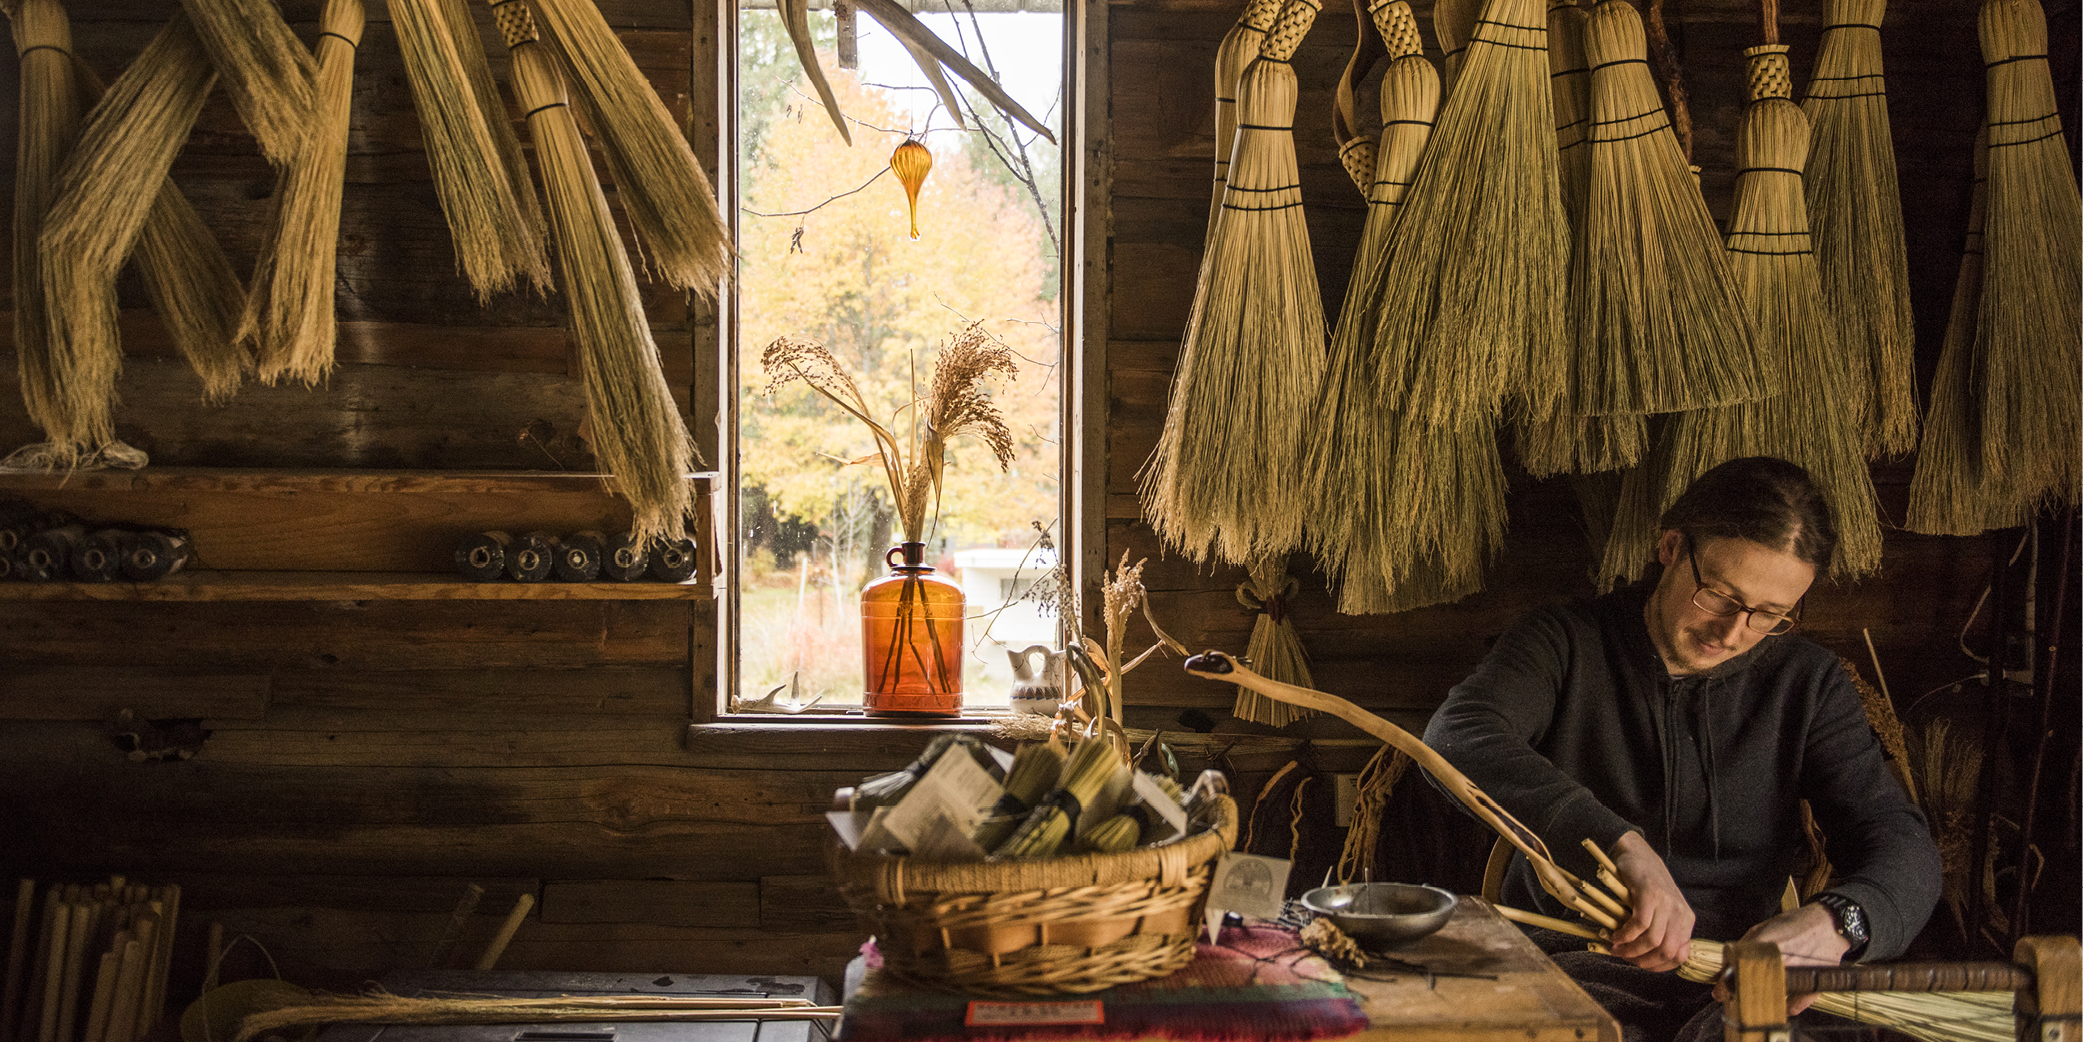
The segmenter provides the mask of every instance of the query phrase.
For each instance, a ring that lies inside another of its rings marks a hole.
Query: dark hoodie
[[[1780,898],[1805,846],[1798,800],[1809,799],[1838,879],[1829,889],[1859,904],[1869,920],[1870,939],[1863,960],[1898,956],[1922,927],[1941,891],[1939,859],[1924,818],[1889,773],[1852,684],[1835,654],[1797,635],[1776,636],[1704,674],[1672,678],[1651,642],[1642,614],[1650,585],[1640,584],[1591,600],[1534,611],[1501,636],[1472,677],[1454,688],[1426,729],[1425,741],[1542,838],[1558,864],[1588,879],[1597,868],[1579,842],[1587,837],[1608,851],[1626,830],[1640,831],[1666,863],[1698,917],[1694,936],[1729,941],[1778,912]],[[1502,894],[1503,902],[1567,918],[1569,913],[1542,891],[1523,857],[1515,857]]]

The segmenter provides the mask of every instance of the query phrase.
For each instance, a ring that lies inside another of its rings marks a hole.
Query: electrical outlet
[[[1337,828],[1348,828],[1352,824],[1359,791],[1359,773],[1341,773],[1335,775],[1335,800],[1334,823]]]

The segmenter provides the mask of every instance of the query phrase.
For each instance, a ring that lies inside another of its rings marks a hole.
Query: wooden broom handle
[[[1759,0],[1759,28],[1762,45],[1776,45],[1780,43],[1779,26],[1779,7],[1778,0]]]

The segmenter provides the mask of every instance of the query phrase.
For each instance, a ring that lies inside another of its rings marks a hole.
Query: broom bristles
[[[546,37],[564,63],[615,180],[617,196],[648,253],[647,266],[670,284],[712,298],[733,264],[730,231],[720,211],[713,187],[666,107],[591,0],[532,0],[531,8],[548,32]]]
[[[1756,399],[1780,390],[1773,376],[1754,357],[1751,332],[1714,223],[1675,138],[1646,61],[1646,42],[1639,14],[1624,0],[1603,0],[1588,17],[1585,44],[1591,68],[1593,123],[1591,169],[1583,227],[1571,257],[1569,296],[1575,347],[1568,401],[1573,412],[1589,415],[1670,412]]]
[[[1224,205],[1203,260],[1206,271],[1190,314],[1163,431],[1141,482],[1145,515],[1163,538],[1198,561],[1212,553],[1235,564],[1286,551],[1300,543],[1305,515],[1301,475],[1309,410],[1324,363],[1325,324],[1303,213],[1291,125],[1297,97],[1295,74],[1288,60],[1320,8],[1319,0],[1289,0],[1239,84],[1239,128]]]
[[[1803,107],[1811,123],[1811,157],[1805,180],[1806,200],[1825,297],[1846,345],[1868,345],[1860,365],[1854,369],[1855,392],[1867,400],[1865,430],[1869,455],[1900,455],[1915,447],[1917,435],[1913,322],[1898,177],[1885,90],[1880,28],[1887,0],[1832,0]]]
[[[254,346],[261,380],[271,385],[285,376],[315,386],[333,369],[336,334],[334,295],[338,235],[351,114],[354,65],[364,26],[362,0],[328,0],[323,12],[317,51],[318,71],[314,128],[305,146],[278,181],[274,219],[259,254],[238,337]]]
[[[586,144],[569,109],[564,84],[550,53],[538,40],[525,4],[507,3],[494,10],[511,53],[511,80],[517,101],[526,112],[542,169],[588,405],[595,453],[633,507],[633,532],[641,538],[684,539],[684,520],[692,502],[688,477],[694,449],[662,374],[633,273],[591,164]]]
[[[1978,20],[1987,75],[1989,149],[1983,284],[1976,329],[1976,396],[1982,408],[1982,460],[1986,491],[1996,493],[2003,511],[2028,515],[2044,506],[2075,503],[2080,479],[2076,436],[2083,419],[2083,306],[2076,289],[2083,276],[2083,243],[2074,231],[2083,221],[2083,205],[2064,141],[2047,61],[2045,16],[2037,0],[1985,0]]]
[[[59,174],[80,127],[81,103],[74,76],[69,19],[58,0],[21,0],[7,8],[19,57],[20,81],[13,241],[14,331],[19,380],[29,418],[48,432],[55,417],[65,415],[66,384],[42,288],[43,255],[38,243],[50,204],[57,194]]]
[[[1237,589],[1237,598],[1245,607],[1258,609],[1246,650],[1255,671],[1268,678],[1305,687],[1315,687],[1304,648],[1288,613],[1287,601],[1300,586],[1288,573],[1286,555],[1274,555],[1248,563],[1248,580]],[[1274,700],[1240,684],[1232,712],[1237,718],[1280,728],[1305,717],[1317,715],[1317,711]]]
[[[1236,90],[1243,71],[1257,57],[1265,35],[1280,10],[1282,0],[1248,0],[1238,22],[1226,33],[1217,50],[1214,74],[1216,110],[1216,160],[1207,231],[1211,237],[1221,212],[1236,131]]]
[[[111,413],[121,361],[115,277],[141,234],[174,159],[189,132],[216,77],[185,15],[177,13],[89,113],[74,150],[60,175],[56,195],[37,242],[44,253],[43,290],[51,332],[53,384],[60,397],[39,421],[52,441],[69,451],[99,446],[115,437]]]
[[[1980,411],[1972,391],[1975,365],[1974,334],[1982,281],[1983,248],[1982,233],[1986,201],[1987,127],[1978,130],[1974,148],[1974,172],[1968,229],[1910,488],[1905,528],[1929,535],[1978,535],[1989,529],[2024,524],[2026,517],[1991,513],[1998,497],[1984,494],[1981,474]]]
[[[551,285],[541,209],[504,105],[499,101],[470,10],[463,0],[392,0],[389,7],[420,121],[423,141],[436,192],[453,239],[458,265],[482,301],[521,283],[542,293]]]
[[[182,0],[182,4],[243,121],[257,138],[269,162],[284,167],[295,159],[312,127],[316,65],[311,56],[287,26],[276,4],[268,0]]]
[[[1442,85],[1445,92],[1450,94],[1458,79],[1484,0],[1436,0],[1432,10],[1433,26],[1442,54]]]

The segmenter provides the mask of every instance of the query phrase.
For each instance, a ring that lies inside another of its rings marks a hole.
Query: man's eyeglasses
[[[1727,617],[1741,613],[1746,616],[1744,623],[1748,629],[1763,635],[1775,635],[1787,633],[1797,626],[1800,607],[1798,603],[1793,613],[1785,614],[1748,606],[1737,600],[1706,585],[1701,577],[1693,547],[1689,539],[1687,545],[1688,560],[1694,575],[1696,587],[1691,599],[1695,607],[1717,617]]]

